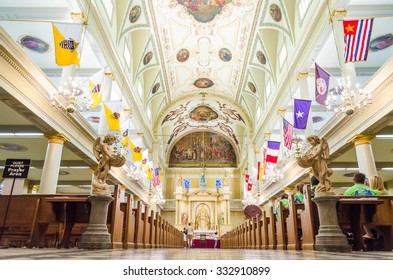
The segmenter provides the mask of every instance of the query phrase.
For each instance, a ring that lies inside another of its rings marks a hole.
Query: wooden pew
[[[301,246],[302,250],[315,250],[315,237],[318,233],[319,223],[317,208],[315,204],[311,199],[311,191],[307,185],[303,187],[304,201],[304,210],[300,214],[301,225],[302,231],[302,242]]]
[[[124,214],[125,216],[124,210],[121,210],[121,190],[120,186],[116,185],[114,189],[114,196],[113,194],[114,199],[109,207],[110,210],[111,208],[111,220],[109,221],[110,225],[110,229],[109,231],[111,235],[112,248],[122,248],[123,246],[124,219]]]
[[[132,206],[132,198],[131,194],[127,194],[126,199],[125,223],[124,230],[123,248],[126,249],[131,248],[135,248],[135,243],[136,225],[136,221],[137,209],[133,209]]]
[[[273,206],[270,206],[269,210],[269,214],[268,233],[268,238],[269,242],[268,249],[273,250],[277,249],[277,245],[276,226],[276,220]]]
[[[149,221],[148,221],[150,225],[149,240],[150,248],[155,248],[155,228],[156,230],[155,215],[154,210],[151,210],[151,215],[150,213]]]
[[[143,248],[150,248],[149,240],[150,240],[149,234],[150,232],[150,225],[148,221],[149,219],[148,214],[149,216],[149,206],[147,205],[145,205],[144,209],[144,213],[142,213],[143,232],[142,233],[143,236],[142,240]]]
[[[268,225],[270,222],[269,216],[268,218],[265,210],[262,210],[262,219],[261,224],[262,222],[261,229],[261,249],[265,249],[265,250],[269,249],[269,227]]]
[[[302,203],[294,203],[294,195],[290,194],[288,198],[289,202],[288,216],[286,220],[287,240],[287,249],[290,250],[299,250],[301,249],[301,245],[299,233],[299,229],[301,229],[301,222],[298,214],[300,211],[304,211],[304,204]]]
[[[288,210],[287,209],[283,209],[283,207],[281,203],[279,203],[278,206],[278,217],[276,223],[276,227],[277,245],[277,249],[280,250],[286,250],[287,248],[287,243],[286,224],[286,218],[288,214]]]

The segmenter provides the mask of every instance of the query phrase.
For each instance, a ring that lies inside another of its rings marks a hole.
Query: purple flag
[[[294,99],[294,128],[301,129],[305,129],[307,125],[308,117],[311,105],[311,100],[306,100]]]
[[[326,105],[326,101],[328,93],[330,76],[325,70],[320,67],[315,63],[315,90],[316,88],[315,95],[315,101],[322,105]]]

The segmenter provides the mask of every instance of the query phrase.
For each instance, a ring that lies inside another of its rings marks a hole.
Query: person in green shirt
[[[304,185],[303,183],[299,183],[295,185],[294,202],[297,203],[304,203],[304,198],[303,189]]]
[[[278,203],[282,203],[281,204],[284,210],[285,209],[289,209],[289,205],[288,194],[286,193],[282,193],[280,197],[280,199],[278,199],[278,202],[275,211],[276,220],[277,222],[278,218],[279,205]]]
[[[353,180],[355,184],[344,192],[345,197],[346,196],[372,196],[381,195],[381,192],[378,190],[374,190],[364,184],[365,182],[366,177],[364,173],[356,173],[353,178]]]

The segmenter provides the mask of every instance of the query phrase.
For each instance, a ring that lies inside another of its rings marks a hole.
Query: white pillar
[[[359,172],[363,173],[369,178],[373,176],[378,175],[377,172],[376,166],[371,144],[371,140],[376,136],[374,135],[358,134],[348,141],[355,145],[357,159],[359,170]]]
[[[57,184],[59,173],[61,159],[64,142],[69,140],[63,135],[59,134],[49,136],[49,139],[45,159],[41,179],[39,191],[40,194],[55,194],[56,192]]]
[[[24,188],[25,178],[5,178],[4,180],[4,184],[3,195],[10,195],[11,193],[12,185],[14,180],[15,180],[12,194],[14,194],[13,195],[26,193],[25,191],[24,193]]]
[[[104,79],[101,92],[102,94],[102,105],[105,101],[106,102],[111,100],[111,92],[112,88],[113,76],[111,72],[105,72]],[[108,129],[108,123],[106,117],[105,111],[103,106],[101,106],[101,110],[100,117],[98,132],[101,136],[107,133]]]

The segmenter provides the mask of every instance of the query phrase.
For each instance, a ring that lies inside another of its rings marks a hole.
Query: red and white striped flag
[[[373,23],[373,19],[365,19],[361,20],[344,20],[343,24],[345,39],[345,53],[344,58],[345,62],[365,61],[367,58],[372,29]]]

